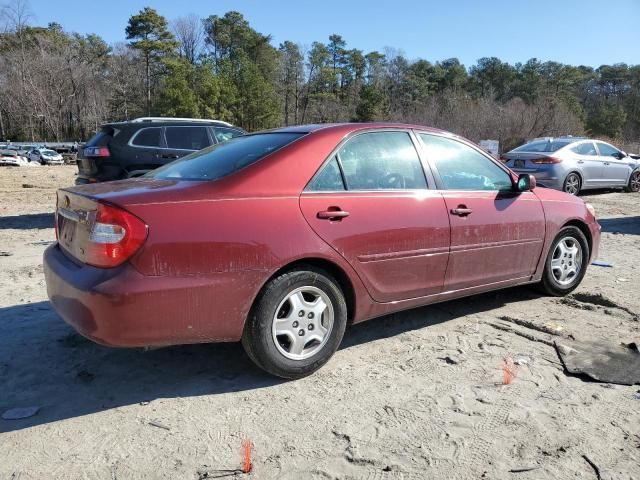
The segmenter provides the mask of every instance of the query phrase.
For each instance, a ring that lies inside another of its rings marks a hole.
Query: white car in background
[[[48,149],[44,148],[37,148],[32,150],[28,153],[28,157],[30,161],[35,161],[39,162],[43,165],[61,165],[64,163],[63,156],[53,150]]]
[[[24,157],[20,155],[14,150],[4,150],[0,152],[0,166],[25,166],[29,164],[28,160]]]

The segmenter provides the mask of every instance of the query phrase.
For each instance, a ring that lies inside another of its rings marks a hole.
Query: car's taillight
[[[543,158],[539,158],[531,160],[532,163],[537,164],[557,164],[562,162],[562,159],[555,157],[541,157]]]
[[[146,240],[148,227],[141,219],[125,210],[108,204],[99,203],[97,208],[95,221],[91,230],[86,251],[86,263],[98,267],[115,267],[123,263],[136,253]]]
[[[110,157],[110,152],[108,146],[102,146],[100,147],[84,147],[84,153],[85,157]]]
[[[56,241],[57,241],[59,237],[58,236],[59,232],[58,231],[58,193],[56,193],[56,206],[54,216],[54,228]]]

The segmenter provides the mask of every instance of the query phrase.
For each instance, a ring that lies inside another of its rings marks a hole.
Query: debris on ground
[[[507,385],[511,384],[513,380],[517,375],[519,367],[514,363],[513,359],[509,358],[505,358],[501,367],[503,374],[503,385]]]
[[[6,411],[2,414],[2,418],[6,420],[15,420],[27,418],[31,417],[37,414],[40,408],[39,406],[30,406],[28,407],[23,407],[13,408]]]
[[[148,422],[149,425],[169,431],[170,431],[170,428],[158,422],[154,421],[152,421]]]
[[[576,342],[556,344],[556,351],[567,372],[573,375],[585,376],[596,381],[624,385],[640,384],[640,352],[637,347],[637,342],[613,344],[599,341],[601,342],[583,343]]]
[[[88,383],[92,382],[95,378],[95,376],[93,373],[89,372],[86,370],[81,370],[81,371],[77,373],[77,377],[80,381],[84,383]]]
[[[460,363],[460,359],[454,356],[447,356],[443,357],[438,357],[439,360],[443,360],[446,364],[452,365],[456,365]]]
[[[247,473],[251,472],[253,466],[252,463],[252,452],[253,444],[249,439],[245,439],[242,443],[242,457],[243,461],[242,466],[242,472]]]
[[[597,266],[604,267],[612,268],[613,266],[612,264],[604,261],[598,261],[596,260],[592,262],[591,265]]]

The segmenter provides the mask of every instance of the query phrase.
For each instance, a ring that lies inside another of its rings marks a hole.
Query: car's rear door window
[[[215,145],[193,153],[151,172],[144,176],[155,178],[189,180],[214,180],[231,174],[254,163],[303,136],[305,133],[291,132],[275,132],[242,136],[220,144]]]
[[[153,147],[157,148],[162,146],[161,136],[162,134],[162,129],[159,127],[151,127],[147,128],[144,128],[138,131],[131,140],[131,144],[136,146],[147,147]]]
[[[348,190],[385,190],[408,189],[427,189],[427,183],[423,168],[416,149],[408,132],[394,131],[362,133],[349,140],[339,150],[338,155]]]
[[[200,150],[212,144],[211,143],[206,127],[200,126],[169,126],[165,128],[165,136],[168,148],[182,150]]]
[[[321,169],[310,182],[306,189],[308,191],[326,192],[337,191],[341,191],[345,190],[345,187],[340,169],[337,158],[337,156],[333,156],[331,160],[327,163]]]
[[[512,188],[512,180],[509,173],[478,151],[463,143],[453,139],[427,134],[420,134],[428,160],[433,163],[437,170],[444,188],[448,190],[468,190],[472,191],[485,190],[507,190]]]

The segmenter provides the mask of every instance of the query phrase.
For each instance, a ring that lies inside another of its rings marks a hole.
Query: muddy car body
[[[519,177],[471,143],[452,134],[419,126],[390,124],[344,124],[287,128],[245,136],[185,157],[142,178],[59,190],[56,220],[58,242],[46,249],[44,262],[48,294],[56,311],[82,334],[104,345],[131,347],[242,340],[252,360],[271,373],[292,379],[310,373],[326,362],[341,342],[345,326],[389,313],[515,285],[540,283],[548,292],[559,296],[573,290],[582,279],[589,261],[597,255],[600,229],[590,208],[581,199],[550,189],[536,188],[533,177]]]

